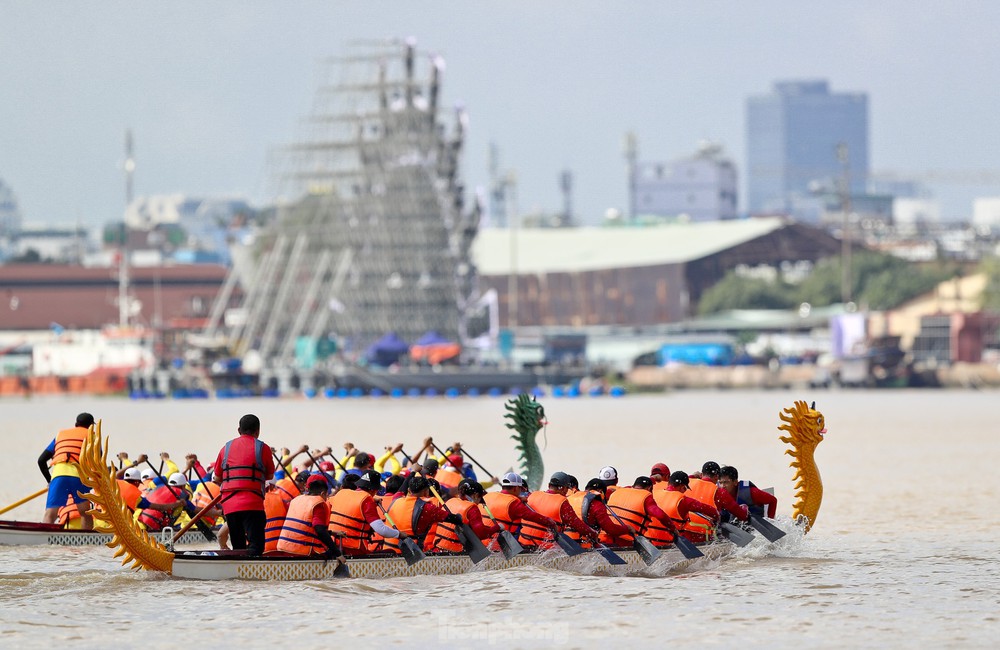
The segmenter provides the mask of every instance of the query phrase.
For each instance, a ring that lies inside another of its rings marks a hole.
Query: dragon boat
[[[36,522],[8,521],[0,520],[0,545],[8,546],[33,545],[87,546],[106,545],[112,541],[115,534],[111,531],[100,531],[63,528],[62,524],[48,524]],[[205,536],[200,532],[192,530],[185,533],[175,544],[184,545],[202,543],[206,541]],[[159,533],[160,543],[165,544],[170,541],[175,531],[169,528]]]
[[[596,575],[664,575],[689,568],[703,558],[687,559],[675,548],[664,549],[652,566],[645,563],[638,549],[614,549],[623,563],[612,565],[598,551],[592,550],[570,557],[556,548],[540,551],[529,551],[507,558],[497,552],[476,565],[468,555],[460,553],[429,554],[419,562],[411,563],[396,554],[380,553],[346,559],[346,565],[320,558],[283,555],[249,558],[241,551],[176,551],[137,526],[120,497],[113,474],[107,468],[107,442],[103,440],[99,421],[83,447],[81,455],[81,480],[95,490],[85,496],[96,506],[91,515],[114,529],[113,537],[107,544],[131,569],[163,572],[179,578],[205,580],[318,580],[337,577],[389,578],[422,575],[449,575],[532,566]],[[784,423],[777,428],[787,433],[779,439],[792,447],[785,452],[792,457],[796,491],[793,512],[797,525],[807,531],[815,523],[822,496],[822,484],[812,453],[826,432],[823,415],[801,400],[778,415]],[[541,406],[522,395],[510,410],[514,424],[507,426],[518,431],[517,439],[531,477],[540,482],[542,459],[532,437],[542,427]],[[733,552],[736,545],[722,538],[699,547],[707,560],[719,560]],[[535,415],[525,419],[524,412]]]

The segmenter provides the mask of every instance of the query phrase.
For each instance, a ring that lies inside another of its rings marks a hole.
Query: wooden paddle
[[[217,505],[223,498],[224,494],[221,492],[205,506],[194,515],[190,519],[171,539],[171,543],[175,543],[193,526],[201,522],[202,517],[211,509]]]
[[[475,565],[492,555],[472,529],[468,523],[463,522],[460,526],[455,526],[456,532],[461,539],[465,551]],[[433,485],[429,485],[431,491],[440,504],[449,514],[453,514],[447,506],[441,496]]]
[[[26,497],[0,510],[0,515],[14,509],[48,492],[48,487],[46,487],[41,489],[37,492]]]

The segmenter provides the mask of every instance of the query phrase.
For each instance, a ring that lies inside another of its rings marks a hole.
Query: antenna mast
[[[125,212],[123,216],[122,245],[119,267],[119,294],[118,298],[119,310],[119,326],[123,328],[128,326],[130,317],[130,302],[128,298],[129,278],[129,257],[127,211],[133,200],[133,178],[135,166],[135,161],[133,155],[133,141],[131,129],[125,129],[125,160],[124,164],[126,185],[125,190]]]

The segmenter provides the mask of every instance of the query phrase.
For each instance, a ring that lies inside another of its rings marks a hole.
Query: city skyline
[[[414,36],[421,50],[445,57],[444,105],[464,104],[471,118],[462,171],[469,190],[487,186],[489,143],[499,146],[501,171],[516,171],[520,212],[561,210],[560,172],[572,170],[577,222],[595,224],[607,208],[628,209],[628,190],[622,141],[629,130],[638,136],[640,161],[668,161],[690,154],[704,138],[719,142],[736,164],[740,180],[740,209],[746,210],[746,100],[769,91],[776,81],[825,79],[835,90],[869,95],[870,168],[925,180],[928,172],[945,172],[951,183],[929,183],[947,220],[970,215],[972,197],[1000,195],[996,180],[972,186],[969,172],[1000,170],[994,151],[1000,150],[1000,90],[985,81],[1000,59],[991,31],[1000,8],[983,2],[958,15],[927,2],[846,3],[832,7],[804,8],[793,2],[776,2],[750,8],[732,2],[693,9],[679,3],[633,3],[628,12],[587,2],[515,3],[462,10],[443,2],[383,3],[377,11],[364,3],[296,3],[294,12],[274,1],[212,6],[184,2],[165,7],[112,1],[89,7],[67,2],[38,4],[0,3],[0,83],[7,99],[0,107],[0,176],[14,193],[25,223],[100,225],[121,218],[125,207],[124,132],[131,128],[135,138],[135,196],[181,192],[195,196],[245,196],[258,203],[268,199],[271,152],[295,139],[316,92],[320,59],[346,55],[351,40]]]

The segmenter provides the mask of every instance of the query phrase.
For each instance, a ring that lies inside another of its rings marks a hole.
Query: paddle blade
[[[207,541],[212,542],[218,541],[214,532],[210,526],[202,520],[199,519],[196,523],[196,526],[203,535]]]
[[[463,539],[463,546],[473,563],[477,564],[489,557],[491,553],[482,543],[469,524],[463,524],[459,530],[459,533]]]
[[[595,550],[612,565],[624,565],[628,563],[625,560],[611,549],[604,546],[600,546]]]
[[[646,537],[637,534],[633,542],[633,547],[647,565],[652,565],[659,557],[661,553],[660,549],[656,548]]]
[[[575,556],[585,552],[583,548],[578,543],[561,532],[555,534],[555,540],[568,556]]]
[[[419,562],[425,558],[425,554],[416,544],[411,538],[406,538],[401,545],[402,555],[408,566],[411,566]]]
[[[720,523],[720,528],[722,535],[738,546],[743,547],[747,546],[754,538],[753,534],[739,527],[727,522]]]
[[[687,559],[696,559],[704,556],[704,554],[689,540],[678,534],[675,537],[674,544]]]
[[[350,578],[351,576],[349,568],[347,564],[340,562],[335,570],[334,569],[333,577],[340,578]]]
[[[498,542],[501,550],[505,558],[509,560],[523,552],[524,548],[512,534],[506,530],[502,530],[498,538]]]
[[[762,535],[771,542],[775,542],[786,534],[783,530],[772,524],[760,516],[751,514],[749,520],[752,526]]]

